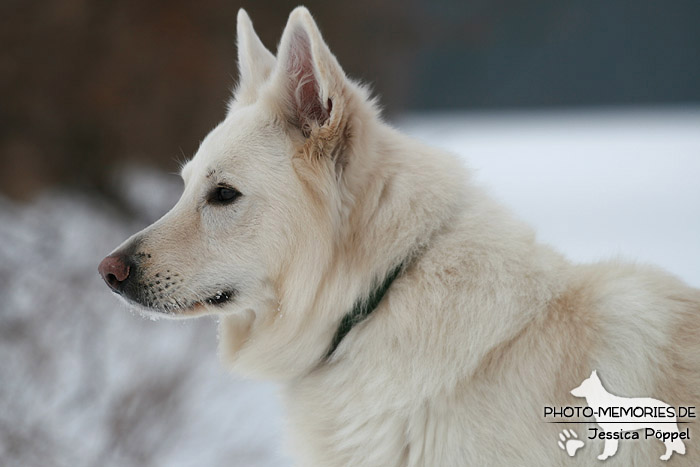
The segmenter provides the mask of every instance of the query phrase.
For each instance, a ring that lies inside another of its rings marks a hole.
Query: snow
[[[214,319],[151,322],[128,312],[99,279],[96,268],[102,257],[131,234],[155,219],[176,201],[182,186],[178,177],[143,168],[132,168],[121,174],[125,203],[138,220],[120,215],[112,206],[82,193],[47,191],[30,204],[18,204],[0,197],[0,369],[0,458],[5,466],[254,466],[284,466],[292,464],[282,451],[282,409],[275,388],[269,384],[242,380],[227,372],[216,356],[216,328]],[[419,115],[402,118],[397,125],[419,138],[458,153],[477,173],[477,180],[537,229],[540,239],[555,245],[575,261],[588,261],[619,255],[664,267],[695,286],[700,286],[700,109],[635,111]]]

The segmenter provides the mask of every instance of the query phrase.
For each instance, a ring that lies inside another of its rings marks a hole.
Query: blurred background
[[[281,448],[282,412],[273,386],[236,379],[217,363],[215,323],[210,320],[152,323],[126,313],[96,275],[98,261],[126,237],[159,217],[177,200],[182,186],[176,174],[179,163],[191,157],[208,130],[221,120],[236,77],[235,19],[238,8],[246,7],[262,40],[273,52],[295,1],[167,1],[5,0],[0,3],[0,358],[0,464],[24,466],[268,466],[290,465]],[[454,151],[476,170],[477,179],[537,229],[541,240],[553,243],[574,260],[587,261],[617,256],[658,264],[697,287],[700,281],[700,2],[689,0],[659,2],[632,0],[505,0],[383,1],[358,0],[351,2],[305,2],[348,75],[371,84],[391,122],[419,138]]]
[[[289,12],[297,2],[213,0],[199,2],[169,1],[4,0],[0,8],[1,75],[0,142],[2,191],[13,197],[29,199],[39,186],[69,185],[110,192],[109,177],[114,167],[129,161],[145,162],[171,171],[177,168],[176,160],[190,157],[207,131],[224,116],[224,104],[236,79],[235,19],[238,7],[246,7],[263,42],[274,52]],[[631,0],[559,0],[526,2],[515,0],[372,1],[359,0],[350,2],[307,1],[329,44],[348,74],[371,84],[391,117],[409,111],[550,108],[633,105],[681,105],[700,102],[700,2],[689,0],[662,2]]]

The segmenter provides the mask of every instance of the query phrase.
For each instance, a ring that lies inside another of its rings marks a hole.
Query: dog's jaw
[[[222,311],[223,307],[232,303],[237,295],[237,291],[234,288],[218,290],[212,295],[202,300],[184,303],[178,300],[173,300],[170,305],[166,303],[162,305],[154,303],[147,305],[118,293],[116,293],[120,300],[128,306],[130,310],[144,317],[154,321],[162,318],[171,319],[189,318],[212,314]]]

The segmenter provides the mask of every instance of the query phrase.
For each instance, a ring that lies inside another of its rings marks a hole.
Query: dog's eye
[[[209,202],[215,204],[227,204],[231,203],[237,199],[242,194],[234,188],[224,186],[220,186],[215,188],[212,192],[209,197]]]

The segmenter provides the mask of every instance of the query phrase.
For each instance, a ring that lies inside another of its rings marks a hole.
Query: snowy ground
[[[102,284],[95,270],[101,257],[131,233],[163,213],[177,199],[181,183],[172,175],[130,170],[124,198],[140,215],[138,220],[126,220],[108,206],[83,194],[46,192],[30,205],[19,205],[0,198],[0,414],[0,464],[7,466],[283,466],[291,464],[281,453],[282,411],[273,386],[242,380],[225,372],[217,361],[215,324],[210,318],[186,322],[148,321],[127,313]],[[618,255],[658,264],[700,287],[700,109],[650,112],[468,114],[406,117],[398,125],[420,138],[459,153],[477,173],[477,179],[538,230],[541,239],[554,244],[576,261],[588,261]]]

